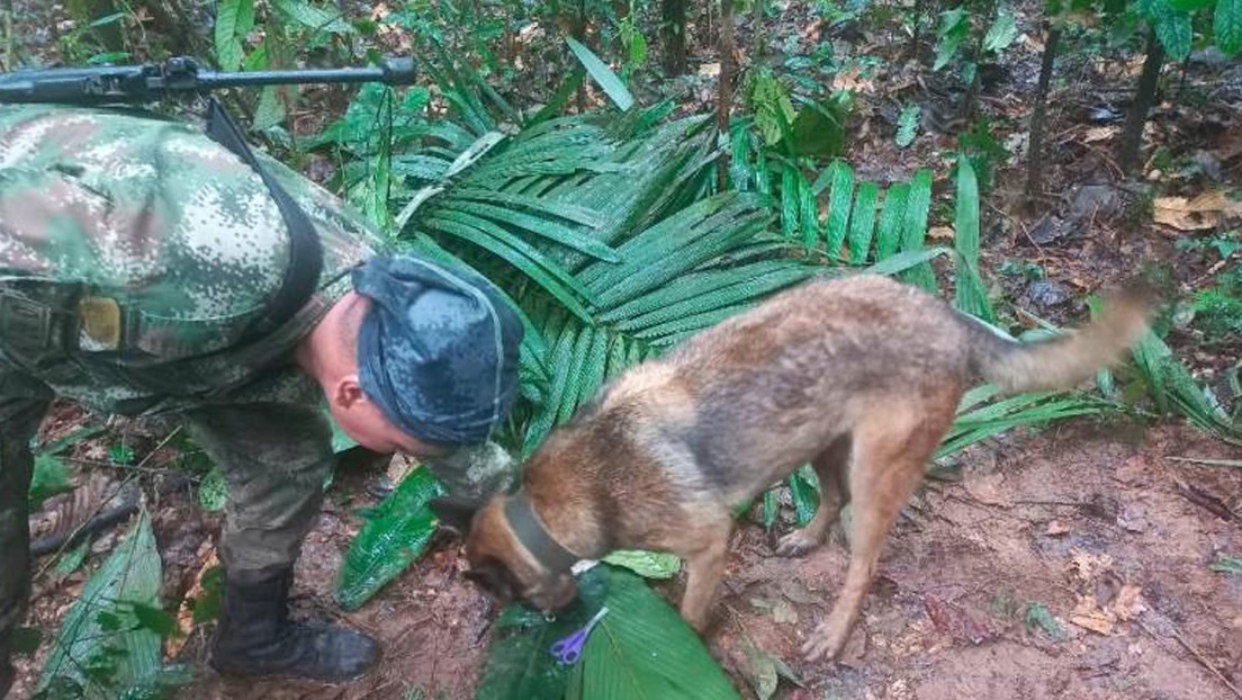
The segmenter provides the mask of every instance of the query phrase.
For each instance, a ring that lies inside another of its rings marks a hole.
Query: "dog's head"
[[[535,558],[518,540],[504,514],[504,496],[497,495],[467,518],[465,512],[446,518],[442,513],[441,518],[451,528],[466,532],[465,554],[470,567],[464,576],[501,605],[521,601],[547,614],[551,614],[569,605],[577,595],[576,579],[568,572],[553,571]],[[446,510],[442,502],[441,511]]]

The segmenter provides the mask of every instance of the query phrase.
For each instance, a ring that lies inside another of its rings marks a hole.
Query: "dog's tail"
[[[1002,337],[983,324],[971,321],[971,368],[985,380],[1007,393],[1071,388],[1093,376],[1097,371],[1116,362],[1147,331],[1154,308],[1154,296],[1148,288],[1138,285],[1132,285],[1107,299],[1102,314],[1084,327],[1060,336],[1032,342],[1018,342]]]

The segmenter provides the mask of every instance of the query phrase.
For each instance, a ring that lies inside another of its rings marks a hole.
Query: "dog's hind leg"
[[[830,616],[817,627],[802,649],[809,662],[824,656],[835,658],[845,645],[858,616],[874,575],[881,551],[894,521],[921,480],[927,463],[951,421],[958,393],[943,390],[935,395],[924,394],[921,401],[912,401],[908,398],[891,400],[856,430],[854,436],[854,453],[849,473],[852,510],[851,556],[845,581]]]
[[[780,539],[776,552],[779,556],[794,557],[801,556],[823,543],[832,524],[838,517],[848,492],[846,479],[851,450],[851,440],[848,434],[836,439],[812,461],[820,484],[820,502],[814,518],[804,527],[787,534]]]

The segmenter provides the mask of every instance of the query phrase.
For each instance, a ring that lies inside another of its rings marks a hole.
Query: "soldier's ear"
[[[469,531],[472,520],[479,507],[478,503],[472,500],[453,496],[441,496],[429,501],[428,505],[439,520],[442,526],[460,535],[465,535]]]

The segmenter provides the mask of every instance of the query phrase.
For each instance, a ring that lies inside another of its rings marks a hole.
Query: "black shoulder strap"
[[[308,217],[285,190],[264,170],[247,144],[242,133],[223,107],[214,97],[209,97],[206,118],[206,133],[210,138],[231,151],[254,169],[265,184],[278,207],[290,235],[290,247],[289,262],[280,287],[264,315],[257,319],[248,331],[248,335],[262,335],[272,331],[291,319],[307,302],[316,290],[323,264],[322,249],[317,232]]]

